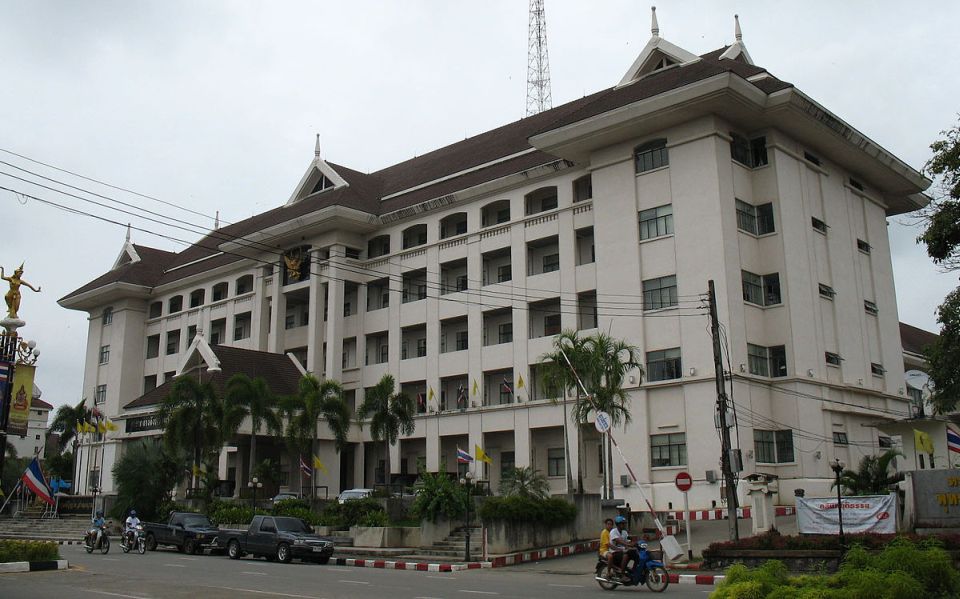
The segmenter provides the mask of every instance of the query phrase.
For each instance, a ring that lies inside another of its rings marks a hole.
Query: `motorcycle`
[[[144,554],[146,550],[146,542],[143,527],[142,525],[137,525],[135,529],[126,531],[124,532],[121,544],[121,548],[124,553],[127,553],[135,548],[140,555]]]
[[[108,554],[110,547],[110,540],[106,526],[102,527],[95,527],[89,530],[86,535],[84,541],[84,548],[89,555],[91,553],[98,548],[102,554]],[[99,542],[97,540],[97,535],[98,531],[101,531]]]
[[[632,569],[624,573],[619,568],[615,568],[612,574],[608,576],[607,572],[608,564],[604,558],[599,559],[595,572],[595,578],[602,589],[609,591],[615,590],[619,586],[639,586],[645,584],[652,592],[663,592],[669,586],[669,574],[662,562],[653,558],[647,547],[646,543],[641,543],[633,556],[636,559]]]

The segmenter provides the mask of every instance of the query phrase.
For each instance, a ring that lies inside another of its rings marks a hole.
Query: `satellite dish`
[[[934,414],[934,408],[930,401],[934,384],[930,377],[927,373],[917,370],[910,370],[905,373],[905,383],[908,388],[920,392],[920,401],[917,406],[921,414]]]

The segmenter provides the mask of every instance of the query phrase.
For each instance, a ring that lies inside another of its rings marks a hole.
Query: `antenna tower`
[[[552,108],[552,101],[544,5],[544,0],[530,0],[529,7],[528,60],[526,116],[530,116]]]

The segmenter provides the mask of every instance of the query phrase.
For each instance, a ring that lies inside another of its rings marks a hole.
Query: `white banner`
[[[883,496],[844,497],[842,501],[843,527],[845,533],[870,533],[893,534],[897,529],[896,494]],[[798,531],[802,534],[839,534],[839,528],[837,502],[836,498],[804,498],[796,497]]]

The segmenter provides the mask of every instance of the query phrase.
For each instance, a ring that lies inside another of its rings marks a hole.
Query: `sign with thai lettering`
[[[960,528],[960,470],[956,469],[917,470],[911,473],[915,511],[915,527],[920,528]]]
[[[842,502],[842,510],[843,528],[845,533],[872,533],[891,534],[896,533],[897,523],[896,494],[883,496],[843,497]],[[796,504],[798,531],[803,534],[839,534],[839,512],[836,498],[804,498],[796,497]]]
[[[35,367],[31,365],[17,364],[14,368],[14,373],[11,392],[11,401],[8,418],[7,431],[8,435],[27,436],[30,410],[32,399]]]

